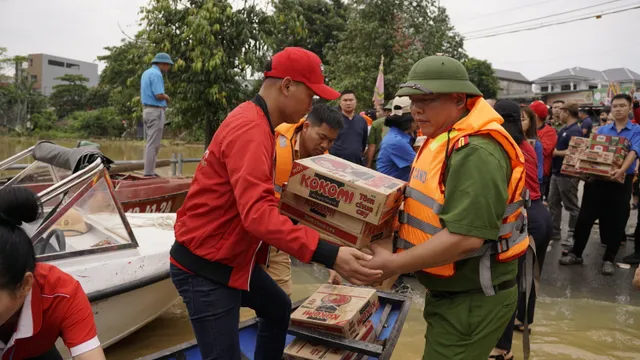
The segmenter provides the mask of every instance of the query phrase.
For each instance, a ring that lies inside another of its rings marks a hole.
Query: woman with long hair
[[[0,351],[2,359],[20,360],[25,359],[52,360],[62,360],[61,356],[57,350],[55,344],[59,337],[69,349],[72,357],[77,360],[104,360],[105,356],[97,336],[97,332],[90,303],[80,284],[71,276],[52,265],[36,262],[32,241],[22,228],[21,224],[35,221],[41,213],[42,205],[36,195],[28,189],[20,187],[0,188]]]
[[[538,158],[534,149],[528,141],[523,130],[523,125],[520,106],[511,100],[499,100],[494,108],[504,119],[503,126],[519,146],[525,158],[525,186],[529,191],[531,204],[527,209],[527,229],[530,236],[530,240],[534,242],[537,255],[537,262],[541,271],[546,252],[551,236],[551,220],[549,212],[542,202],[540,190]],[[522,330],[525,316],[529,324],[533,322],[536,296],[533,283],[527,305],[526,292],[520,291],[518,299],[518,307],[514,317],[514,321],[510,322],[489,358],[506,360],[514,358],[511,352],[513,330]],[[519,258],[519,270],[524,264],[525,255]],[[521,272],[518,271],[518,282],[520,283]],[[535,133],[535,127],[529,126],[533,128]]]
[[[527,106],[523,106],[525,107],[521,107],[521,115],[522,129],[524,133],[526,140],[533,144],[536,156],[538,169],[537,172],[538,176],[539,184],[543,184],[543,179],[544,173],[543,164],[544,160],[542,143],[539,141],[537,133],[537,128],[535,123],[536,119],[534,112]]]

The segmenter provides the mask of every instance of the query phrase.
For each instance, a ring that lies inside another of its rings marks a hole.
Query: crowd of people
[[[412,273],[427,290],[424,313],[427,325],[424,359],[511,359],[513,331],[526,331],[534,319],[536,291],[533,280],[536,265],[541,271],[551,240],[569,247],[559,262],[564,265],[580,264],[593,222],[600,221],[602,244],[606,246],[601,273],[614,274],[613,262],[625,235],[640,144],[640,127],[628,117],[637,106],[630,95],[617,94],[597,134],[625,136],[632,146],[622,166],[609,176],[623,181],[587,180],[581,202],[577,198],[580,179],[567,176],[560,170],[572,137],[587,137],[605,117],[605,112],[593,119],[576,105],[557,101],[549,108],[543,103],[519,104],[509,100],[488,101],[470,80],[462,63],[443,55],[425,57],[416,63],[390,103],[378,114],[358,114],[356,95],[351,91],[336,91],[325,84],[320,57],[302,48],[287,48],[273,56],[264,68],[264,81],[258,94],[229,113],[215,134],[198,167],[183,206],[178,211],[170,260],[170,276],[188,311],[203,359],[241,359],[238,331],[241,306],[254,309],[259,320],[254,359],[282,359],[290,319],[291,299],[291,255],[303,262],[320,264],[331,270],[329,282],[371,286],[398,275]],[[61,336],[76,360],[104,359],[89,302],[77,281],[55,267],[35,262],[33,244],[20,225],[37,219],[42,207],[34,193],[22,188],[0,189],[0,342],[4,359],[60,359],[54,343]],[[279,213],[278,202],[296,160],[328,153],[406,181],[405,201],[397,217],[398,226],[393,238],[376,241],[363,250],[327,242],[316,230],[296,223]],[[148,74],[149,100],[168,101],[157,75],[169,68],[171,58],[158,56]],[[164,120],[163,109],[145,103],[145,123],[151,127]],[[566,239],[561,237],[562,207],[570,213]],[[339,108],[313,103],[314,96],[339,102]],[[637,251],[622,260],[635,265],[640,261]],[[417,153],[412,146],[420,135],[427,137]],[[155,144],[153,138],[148,148],[151,164]],[[633,284],[640,289],[640,269]],[[153,177],[152,168],[144,172]],[[636,228],[636,246],[640,229]]]

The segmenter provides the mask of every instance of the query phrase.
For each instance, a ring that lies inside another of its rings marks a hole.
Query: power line
[[[465,41],[472,40],[494,37],[502,35],[515,33],[522,32],[539,29],[543,27],[559,25],[576,22],[602,16],[620,13],[633,10],[640,9],[640,5],[632,7],[613,11],[611,11],[604,13],[594,14],[579,18],[551,23],[542,23],[531,27],[500,32],[495,33],[486,35],[480,35],[475,37],[465,38]]]
[[[609,1],[595,5],[593,5],[576,9],[565,11],[558,13],[543,16],[527,20],[506,24],[491,27],[482,29],[474,30],[466,32],[463,36],[469,35],[473,33],[482,32],[512,26],[543,19],[546,19],[581,11],[596,7],[598,7],[616,2],[622,1],[624,0],[609,0]]]
[[[526,8],[534,6],[542,5],[543,4],[556,1],[557,0],[547,0],[545,1],[537,2],[517,7],[511,8],[496,12],[481,15],[467,18],[462,20],[463,21],[470,21],[484,18],[509,12]]]

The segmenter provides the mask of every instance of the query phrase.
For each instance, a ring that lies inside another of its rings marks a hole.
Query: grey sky
[[[640,48],[636,45],[634,27],[640,16],[640,9],[626,12],[568,24],[483,39],[465,40],[465,48],[471,56],[488,60],[497,68],[522,72],[530,80],[569,67],[578,66],[600,70],[607,68],[626,67],[640,73]],[[118,22],[126,32],[132,35],[137,31],[138,9],[145,4],[147,0],[112,0],[108,1],[86,0],[0,0],[0,45],[8,48],[10,54],[45,53],[87,61],[96,61],[96,57],[104,53],[103,47],[117,45],[124,36],[118,27]],[[561,1],[539,0],[441,0],[441,5],[445,6],[457,30],[464,35],[472,31],[541,17],[542,19],[520,25],[489,31],[483,34],[565,20],[640,3],[638,0],[565,0]],[[549,15],[599,4],[604,5],[547,19]]]

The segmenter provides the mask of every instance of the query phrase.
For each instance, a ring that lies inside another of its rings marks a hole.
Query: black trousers
[[[551,219],[548,209],[543,204],[541,199],[533,201],[527,211],[528,224],[527,229],[530,235],[530,239],[535,242],[537,261],[541,273],[547,248],[550,242],[552,230]],[[519,290],[518,297],[518,304],[517,309],[511,321],[509,322],[497,344],[496,347],[503,350],[510,350],[512,346],[512,342],[515,317],[522,323],[524,323],[525,314],[527,314],[527,323],[532,324],[534,319],[535,306],[537,297],[534,283],[532,287],[527,305],[526,292]],[[517,280],[520,285],[522,272],[521,271],[525,261],[524,255],[518,259],[518,269]]]
[[[595,220],[599,219],[601,242],[607,246],[604,256],[603,261],[614,262],[622,241],[625,237],[625,230],[630,210],[630,202],[632,190],[633,175],[628,174],[625,178],[624,184],[600,180],[596,180],[585,183],[581,206],[574,234],[575,244],[570,252],[581,258],[587,244]]]
[[[540,189],[542,196],[544,200],[547,200],[549,194],[550,182],[550,177],[552,176],[543,176],[543,182],[544,183],[540,184]]]

